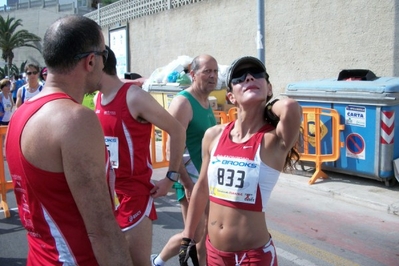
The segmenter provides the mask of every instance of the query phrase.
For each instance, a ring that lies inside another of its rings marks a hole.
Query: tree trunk
[[[13,58],[12,57],[8,57],[7,64],[8,64],[7,75],[10,79],[10,73],[12,65],[12,62]]]

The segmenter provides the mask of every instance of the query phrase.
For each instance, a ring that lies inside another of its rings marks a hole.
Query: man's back
[[[114,218],[110,187],[107,183],[108,167],[103,132],[94,112],[81,105],[85,93],[94,92],[100,81],[102,70],[107,59],[107,54],[101,29],[97,23],[90,19],[79,15],[71,15],[60,18],[51,24],[44,35],[42,55],[49,70],[45,89],[25,103],[23,107],[17,110],[11,119],[8,129],[6,147],[10,173],[14,183],[20,218],[28,232],[29,251],[27,265],[132,265],[126,242]],[[31,69],[30,81],[36,81],[37,72]]]
[[[15,117],[9,126],[6,145],[7,157],[14,185],[14,189],[18,205],[22,223],[28,232],[29,253],[28,258],[29,264],[38,265],[55,264],[60,261],[71,264],[90,263],[94,265],[97,264],[85,226],[63,171],[59,171],[59,158],[53,157],[51,169],[45,170],[46,165],[31,158],[31,154],[40,152],[41,149],[54,150],[54,154],[60,148],[56,146],[53,136],[46,139],[49,141],[43,141],[38,145],[27,145],[26,143],[40,141],[31,138],[34,127],[43,128],[41,124],[32,125],[30,120],[37,111],[39,116],[44,115],[45,111],[41,110],[43,105],[50,101],[60,101],[57,99],[67,99],[67,101],[74,101],[64,93],[56,93],[28,102],[15,112]],[[29,148],[30,152],[25,157],[24,152]],[[43,168],[36,167],[41,164]],[[47,153],[42,153],[45,158]]]

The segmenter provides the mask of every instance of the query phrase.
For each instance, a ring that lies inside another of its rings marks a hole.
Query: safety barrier
[[[340,125],[340,115],[336,110],[327,108],[315,107],[302,107],[303,112],[302,131],[302,142],[299,148],[300,152],[300,160],[314,162],[315,166],[315,171],[308,182],[310,184],[314,184],[317,179],[322,178],[327,178],[328,176],[322,171],[321,166],[323,162],[333,162],[340,158],[340,149],[344,147],[344,143],[340,141],[340,131],[344,130],[344,125]],[[326,128],[322,121],[323,116],[331,119],[329,122],[331,125],[330,131],[331,137],[331,147],[325,150],[331,150],[331,153],[322,153],[322,148],[321,141],[326,131],[322,128]],[[309,147],[313,145],[313,148]]]
[[[216,110],[213,111],[213,112],[216,119],[219,125],[220,124],[224,124],[229,122],[229,118],[227,114],[225,113],[227,112]]]
[[[340,125],[340,115],[336,110],[327,108],[315,107],[302,107],[303,113],[303,118],[301,130],[302,132],[302,140],[298,147],[301,161],[305,161],[314,162],[315,166],[315,172],[307,183],[314,184],[318,178],[326,178],[328,177],[322,170],[321,166],[323,162],[333,162],[340,158],[340,149],[344,147],[344,143],[340,141],[340,131],[344,130],[344,125]],[[166,154],[166,149],[167,133],[161,130],[161,143],[157,142],[158,135],[156,134],[154,125],[151,140],[151,156],[153,168],[167,167],[169,164]],[[221,124],[236,120],[237,109],[234,107],[227,112],[214,110],[215,117],[220,119]],[[323,142],[323,146],[328,145],[332,147],[325,147],[325,150],[331,150],[331,153],[322,152],[322,148],[321,141],[326,133],[325,131],[326,127],[321,120],[328,118],[331,125],[330,131],[331,137],[331,141],[327,142]],[[157,152],[161,151],[160,156],[157,156]],[[320,130],[314,130],[318,128]]]
[[[167,139],[168,135],[165,131],[161,130],[157,130],[153,124],[152,129],[150,144],[150,150],[151,154],[152,166],[154,169],[159,168],[166,167],[169,165],[169,161],[167,157],[166,146]],[[215,117],[220,124],[228,123],[230,120],[228,115],[225,111],[213,110]]]
[[[7,181],[6,178],[5,174],[4,157],[1,151],[0,159],[0,194],[1,192],[0,198],[1,202],[0,203],[0,209],[3,209],[6,218],[10,217],[10,213],[7,201],[7,199],[6,195],[8,191],[13,189],[13,185],[12,181]],[[0,147],[2,151],[3,148],[3,139],[7,131],[8,126],[0,126]]]
[[[228,112],[229,121],[233,121],[237,119],[237,107],[233,107],[229,109]]]
[[[169,162],[167,157],[166,146],[168,135],[165,131],[161,130],[156,130],[154,125],[153,124],[152,129],[150,143],[150,147],[152,166],[154,168],[160,168],[169,166]],[[162,151],[159,154],[158,151]]]

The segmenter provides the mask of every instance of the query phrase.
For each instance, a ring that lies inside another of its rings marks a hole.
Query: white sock
[[[154,259],[154,261],[155,265],[164,266],[165,264],[165,262],[163,261],[159,255]]]

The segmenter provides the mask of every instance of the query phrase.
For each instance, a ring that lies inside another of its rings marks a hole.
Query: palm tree
[[[18,26],[22,26],[22,20],[20,19],[10,18],[8,15],[6,21],[0,14],[0,48],[2,51],[2,57],[8,65],[8,70],[12,69],[11,68],[14,55],[13,50],[20,47],[30,47],[35,49],[40,50],[34,43],[41,41],[41,38],[36,35],[31,33],[26,30],[17,30]]]

